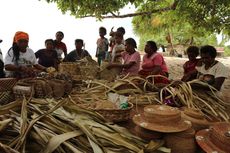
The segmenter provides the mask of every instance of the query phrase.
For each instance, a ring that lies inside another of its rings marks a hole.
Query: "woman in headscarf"
[[[141,66],[141,70],[139,71],[139,75],[140,75],[145,78],[151,75],[159,75],[163,77],[154,77],[154,83],[162,83],[166,84],[169,83],[169,80],[167,79],[168,75],[168,69],[166,64],[164,60],[164,58],[161,54],[157,53],[157,46],[155,42],[153,41],[147,41],[147,42],[145,46],[145,53],[146,53],[143,57],[143,61]]]
[[[34,77],[38,71],[46,71],[46,68],[37,63],[37,61],[34,53],[33,50],[28,47],[29,37],[30,36],[26,33],[22,31],[19,31],[15,33],[13,44],[6,55],[5,60],[5,64],[6,76],[9,77],[15,77],[19,79],[22,78],[30,77]]]

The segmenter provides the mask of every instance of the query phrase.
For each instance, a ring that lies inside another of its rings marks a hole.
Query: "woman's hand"
[[[34,77],[36,74],[36,70],[34,68],[25,66],[20,66],[19,71],[20,71],[27,74],[32,77]]]

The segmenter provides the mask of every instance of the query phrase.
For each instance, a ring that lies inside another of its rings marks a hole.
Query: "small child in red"
[[[190,81],[194,79],[196,79],[197,75],[196,65],[197,66],[199,66],[201,62],[199,58],[198,60],[197,57],[199,54],[199,48],[196,46],[191,46],[187,48],[187,53],[189,60],[188,62],[187,60],[183,66],[184,70],[184,75],[181,80],[184,81]]]

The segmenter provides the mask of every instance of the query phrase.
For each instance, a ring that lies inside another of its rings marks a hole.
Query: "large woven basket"
[[[0,81],[0,92],[8,91],[12,91],[13,86],[17,83],[17,80],[14,78],[1,78]]]
[[[133,107],[133,104],[131,103],[127,103],[129,104],[127,109],[95,109],[95,111],[102,115],[107,121],[115,122],[119,122],[126,121],[129,119],[130,119],[130,113]]]
[[[79,75],[80,74],[80,70],[78,64],[75,62],[64,62],[59,64],[59,68],[58,69],[60,73],[67,73],[71,75]]]
[[[174,133],[165,134],[164,137],[165,142],[166,146],[166,147],[171,148],[171,153],[196,153],[197,145],[196,147],[195,138],[195,130],[191,128],[187,130],[182,132]]]

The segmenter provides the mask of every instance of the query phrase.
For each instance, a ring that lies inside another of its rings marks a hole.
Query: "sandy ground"
[[[183,64],[189,59],[185,58],[171,57],[165,57],[165,60],[168,66],[169,70],[169,78],[174,80],[176,79],[180,79],[183,75]],[[217,58],[217,60],[221,62],[227,67],[228,67],[229,73],[230,71],[230,57],[224,57],[222,58]],[[230,77],[227,77],[229,78],[225,80],[224,85],[224,90],[226,93],[228,90],[230,94]]]

